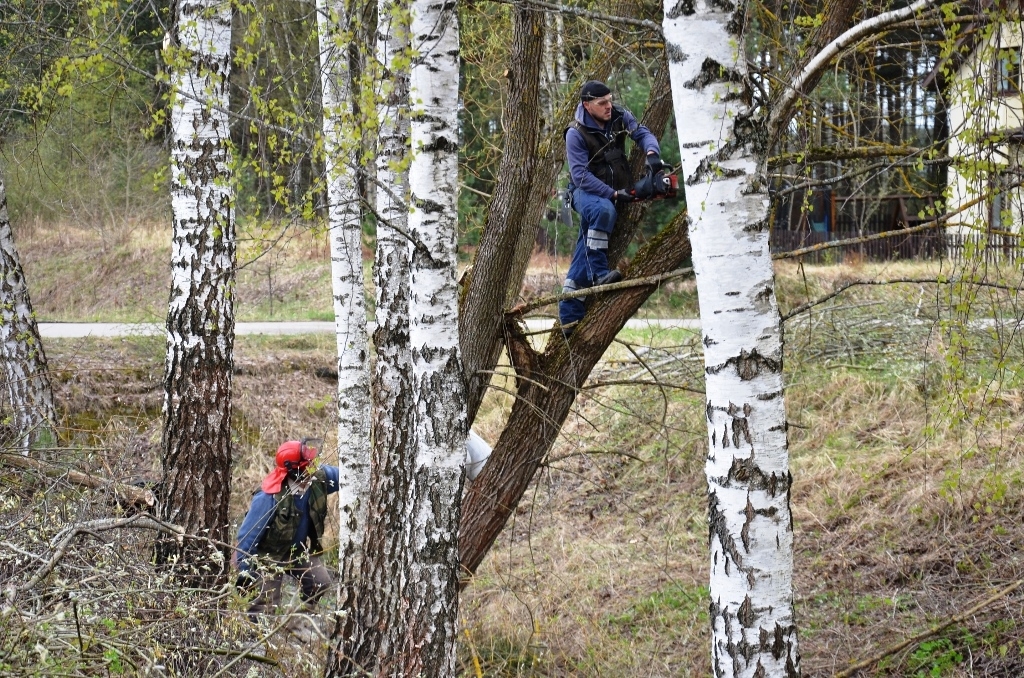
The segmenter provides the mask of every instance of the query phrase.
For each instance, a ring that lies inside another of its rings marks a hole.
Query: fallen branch
[[[959,214],[989,198],[988,193],[961,205],[955,211],[947,213],[917,226],[879,233],[848,239],[824,242],[787,252],[778,252],[772,255],[772,260],[778,260],[798,257],[807,254],[823,250],[870,242],[890,238],[899,237],[938,228],[955,216]]]
[[[111,490],[118,499],[124,499],[128,504],[144,510],[156,506],[156,497],[152,491],[126,484],[101,478],[77,471],[54,467],[43,462],[19,454],[0,452],[0,463],[17,468],[33,471],[49,477],[63,477],[77,485],[98,490]]]
[[[963,613],[955,616],[938,625],[932,627],[855,664],[836,674],[833,678],[849,678],[858,672],[871,666],[882,659],[895,654],[909,647],[919,644],[925,640],[940,633],[951,626],[963,622],[985,608],[1024,586],[1024,580],[1019,580],[1002,589]]]

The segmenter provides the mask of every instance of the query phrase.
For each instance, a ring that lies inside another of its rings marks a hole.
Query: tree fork
[[[527,361],[533,365],[529,380],[522,380],[508,421],[483,471],[470,486],[464,499],[460,538],[460,558],[465,578],[474,573],[511,515],[554,442],[577,394],[593,368],[621,329],[657,287],[656,283],[599,296],[567,342],[557,330],[552,332],[544,352],[538,356],[526,351]],[[690,254],[687,216],[682,212],[639,252],[626,272],[628,279],[655,276],[675,270]]]

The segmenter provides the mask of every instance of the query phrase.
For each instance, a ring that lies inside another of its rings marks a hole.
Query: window
[[[1021,46],[1000,48],[997,53],[996,84],[996,94],[1000,96],[1016,96],[1020,94],[1021,80]]]

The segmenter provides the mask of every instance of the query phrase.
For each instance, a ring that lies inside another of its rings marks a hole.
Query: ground
[[[795,592],[804,676],[834,675],[857,661],[884,654],[861,675],[922,676],[1024,676],[1024,592],[1012,590],[960,619],[959,615],[1022,579],[1021,470],[1024,400],[1021,396],[1021,338],[1010,328],[956,325],[966,297],[990,317],[1014,313],[1015,296],[1005,291],[946,294],[948,287],[922,282],[853,290],[786,323],[787,406],[794,478]],[[536,481],[463,597],[462,671],[472,676],[707,676],[710,672],[707,620],[707,539],[700,341],[691,332],[648,330],[624,334],[599,367]],[[255,626],[244,614],[245,601],[232,591],[184,592],[148,563],[153,532],[131,527],[74,538],[55,570],[32,590],[7,593],[0,614],[0,667],[6,675],[126,673],[156,675],[317,675],[322,648],[308,623],[272,619]],[[47,346],[63,417],[63,447],[49,463],[128,481],[157,480],[162,340],[130,339],[52,341]],[[320,435],[330,456],[334,437],[333,336],[238,339],[236,363],[236,444],[230,516],[237,525],[280,440],[301,435]],[[0,587],[21,586],[57,551],[69,525],[127,515],[93,492],[84,493],[60,476],[40,476],[0,465]],[[778,288],[784,311],[852,280],[963,274],[934,264],[877,265],[856,262],[824,268],[780,264]],[[297,241],[274,276],[283,280],[320,279],[324,259]],[[489,396],[475,429],[492,442],[501,428],[510,396],[496,388]],[[692,310],[692,287],[680,282],[646,313],[663,316]],[[529,280],[540,296],[558,284],[559,262],[538,261]],[[303,303],[319,313],[297,283],[279,298],[279,313],[301,316]],[[889,655],[885,649],[948,620],[954,624]],[[139,244],[136,261],[160,261],[160,255]],[[44,300],[39,307],[43,321],[60,317]],[[51,271],[51,298],[66,285]],[[29,284],[43,275],[27,264]]]

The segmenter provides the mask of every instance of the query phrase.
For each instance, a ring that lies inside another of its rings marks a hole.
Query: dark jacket
[[[239,529],[237,549],[239,571],[244,572],[250,569],[252,565],[250,561],[254,555],[264,555],[278,562],[286,562],[291,559],[293,550],[305,551],[307,539],[313,552],[319,551],[326,509],[325,496],[339,490],[339,471],[337,467],[324,465],[314,475],[310,486],[303,495],[288,495],[287,482],[280,493],[271,496],[261,489],[254,494],[250,507]]]
[[[592,118],[581,103],[577,107],[574,125],[568,128],[565,135],[567,155],[572,185],[590,194],[612,199],[616,188],[629,188],[632,180],[619,178],[617,184],[625,181],[625,185],[613,186],[615,171],[610,171],[607,162],[602,162],[603,158],[598,158],[598,162],[591,163],[591,149],[596,146],[595,140],[603,138],[609,151],[617,146],[624,156],[625,136],[629,136],[647,152],[653,151],[660,154],[660,147],[656,138],[645,126],[639,124],[631,112],[621,106],[614,106],[611,121],[606,125],[602,125]]]

